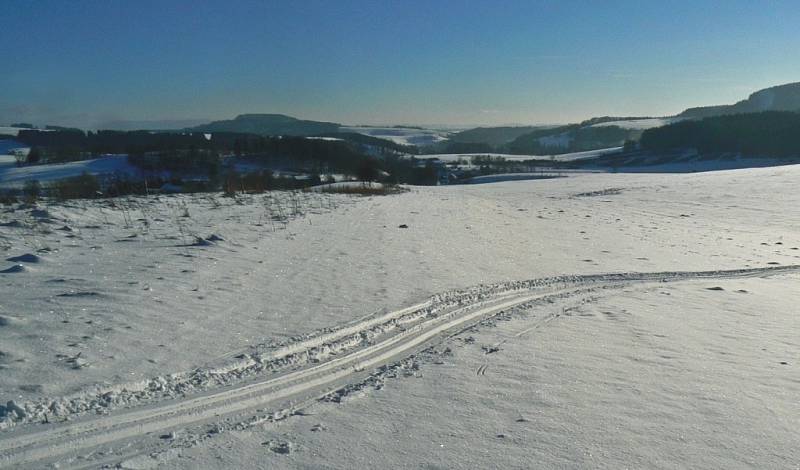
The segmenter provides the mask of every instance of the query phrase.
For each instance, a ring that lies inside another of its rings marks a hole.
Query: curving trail
[[[687,272],[622,273],[580,276],[566,276],[496,284],[441,294],[425,302],[393,312],[369,317],[337,329],[322,331],[258,357],[249,357],[223,370],[213,371],[225,386],[199,391],[187,396],[180,394],[160,396],[128,408],[111,407],[105,415],[73,414],[66,420],[42,424],[32,419],[22,420],[15,426],[0,433],[0,468],[38,468],[54,463],[70,467],[96,467],[106,463],[119,463],[123,457],[149,452],[160,447],[158,440],[148,434],[167,432],[233,418],[241,420],[263,413],[264,409],[287,410],[301,402],[317,398],[345,385],[363,380],[365,372],[409,356],[426,347],[485,319],[513,309],[527,309],[542,301],[574,298],[643,283],[768,276],[800,272],[800,266],[779,266],[766,268]],[[197,377],[193,375],[177,375],[179,379],[169,385],[179,390]]]

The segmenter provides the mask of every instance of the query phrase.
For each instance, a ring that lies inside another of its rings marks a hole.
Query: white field
[[[122,468],[395,468],[793,468],[800,459],[800,408],[798,404],[800,237],[798,214],[800,165],[694,174],[582,174],[559,179],[466,186],[416,187],[400,195],[367,198],[311,193],[275,193],[230,199],[214,195],[182,195],[0,208],[0,268],[0,402],[6,403],[0,434],[0,466],[24,468],[118,465]]]
[[[383,127],[353,126],[340,129],[344,132],[352,132],[393,141],[397,144],[422,146],[431,145],[446,140],[450,133],[446,131],[430,129],[425,129],[394,127]]]

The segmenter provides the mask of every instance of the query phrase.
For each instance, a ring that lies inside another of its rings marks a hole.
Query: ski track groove
[[[190,396],[142,403],[133,408],[113,410],[102,416],[79,416],[75,420],[41,425],[35,422],[23,422],[0,433],[0,467],[41,466],[44,460],[58,461],[111,443],[138,438],[150,433],[212,421],[247,412],[252,416],[257,408],[288,401],[300,401],[330,393],[332,385],[363,377],[362,371],[375,368],[409,356],[435,340],[443,341],[472,327],[481,321],[509,310],[530,307],[534,301],[575,296],[604,288],[622,288],[639,283],[759,277],[800,272],[800,265],[759,268],[686,272],[622,273],[565,276],[492,284],[436,295],[427,301],[395,311],[364,318],[338,328],[324,330],[280,347],[271,352],[216,370],[220,373],[238,373],[256,364],[278,363],[286,368],[255,368],[251,377],[241,373],[234,377],[251,379],[250,383],[230,385]],[[322,361],[314,361],[310,352],[323,348]],[[484,375],[487,367],[481,366],[475,375]],[[306,361],[291,362],[286,359],[298,357]],[[72,460],[71,465],[83,465],[88,463]],[[552,314],[538,323],[552,320]],[[324,349],[331,344],[336,345],[331,350]],[[537,325],[522,332],[532,331]]]

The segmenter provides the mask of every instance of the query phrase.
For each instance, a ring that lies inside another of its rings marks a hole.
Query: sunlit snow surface
[[[466,186],[414,187],[399,195],[375,197],[279,192],[230,198],[207,194],[4,206],[0,212],[0,308],[0,403],[80,395],[97,387],[112,387],[199,368],[232,364],[256,345],[276,344],[303,334],[421,302],[438,293],[496,282],[570,274],[713,270],[800,264],[799,165],[693,174],[585,174],[556,179]],[[347,395],[341,403],[318,402],[283,421],[219,433],[170,453],[145,453],[143,460],[160,468],[357,468],[361,467],[516,468],[792,468],[799,459],[797,360],[800,355],[796,309],[800,279],[796,273],[777,276],[629,284],[533,306],[465,330],[410,361],[379,383]]]

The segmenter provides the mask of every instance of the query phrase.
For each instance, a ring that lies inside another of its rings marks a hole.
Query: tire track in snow
[[[542,300],[580,295],[601,289],[626,287],[637,283],[757,277],[800,272],[800,265],[761,268],[691,272],[622,273],[577,276],[565,276],[495,284],[441,294],[421,304],[365,319],[337,329],[329,330],[285,346],[261,358],[262,362],[283,361],[290,357],[306,358],[290,364],[305,366],[298,370],[282,370],[246,383],[128,409],[111,410],[104,416],[83,416],[73,421],[15,427],[0,433],[0,467],[42,466],[47,461],[62,461],[114,443],[127,442],[129,448],[137,448],[130,443],[150,433],[185,427],[247,413],[266,406],[277,406],[326,394],[332,387],[362,378],[361,371],[378,367],[408,356],[434,342],[492,316]],[[325,361],[315,362],[311,351],[334,351],[321,356]],[[238,371],[233,365],[228,372]],[[276,369],[259,369],[268,372]]]

